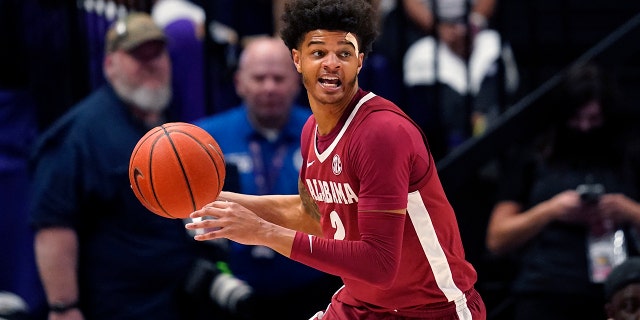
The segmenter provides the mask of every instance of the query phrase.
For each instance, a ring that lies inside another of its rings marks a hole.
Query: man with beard
[[[183,221],[163,218],[148,212],[135,197],[130,188],[127,171],[131,152],[138,141],[149,129],[166,121],[165,112],[171,99],[171,63],[167,53],[165,36],[146,13],[134,13],[115,22],[106,35],[103,70],[107,83],[70,109],[39,138],[32,163],[34,187],[30,211],[32,226],[36,229],[35,246],[37,263],[50,308],[48,319],[194,319],[196,305],[187,305],[181,290],[200,249],[185,231]]]

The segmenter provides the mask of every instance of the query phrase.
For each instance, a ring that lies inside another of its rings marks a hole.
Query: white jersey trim
[[[355,116],[362,105],[366,102],[377,95],[371,92],[366,95],[360,99],[356,106],[349,116],[341,130],[337,136],[328,148],[321,154],[318,152],[317,143],[317,134],[318,130],[317,125],[314,131],[313,142],[314,140],[314,149],[317,159],[322,163],[327,159],[342,137]]]
[[[449,302],[454,301],[458,301],[465,295],[455,284],[447,258],[437,237],[434,227],[420,193],[418,190],[408,194],[408,198],[407,211],[410,217],[424,253],[430,264],[437,284]]]

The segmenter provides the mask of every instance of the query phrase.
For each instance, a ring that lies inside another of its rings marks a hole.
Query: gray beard
[[[123,100],[143,111],[150,112],[162,112],[167,108],[172,97],[172,91],[170,86],[154,89],[149,89],[144,87],[136,88],[127,88],[123,86],[114,85],[114,89]]]

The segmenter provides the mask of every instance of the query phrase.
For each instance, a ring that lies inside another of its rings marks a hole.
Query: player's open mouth
[[[336,77],[330,77],[324,76],[326,77],[320,77],[318,80],[321,85],[326,88],[336,88],[340,87],[342,83],[340,79]]]

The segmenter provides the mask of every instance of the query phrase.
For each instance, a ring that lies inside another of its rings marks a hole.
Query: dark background
[[[490,319],[508,319],[509,300],[505,294],[511,269],[509,262],[488,255],[484,246],[485,229],[493,201],[497,166],[494,164],[511,144],[524,142],[544,125],[554,112],[539,103],[554,86],[559,76],[569,65],[587,60],[596,60],[611,71],[621,86],[630,117],[637,117],[640,112],[640,61],[639,57],[640,33],[640,1],[592,0],[504,0],[499,2],[499,8],[493,23],[513,49],[520,75],[520,88],[515,98],[509,101],[505,111],[496,124],[483,136],[470,140],[438,162],[441,178],[446,191],[457,213],[468,257],[478,270],[480,278],[478,286],[487,304]],[[96,78],[96,69],[91,67],[91,50],[86,39],[86,30],[79,28],[81,16],[78,4],[83,2],[56,0],[0,0],[0,88],[27,88],[35,96],[39,128],[44,129],[70,106],[90,92]],[[252,1],[211,0],[213,1],[195,1],[207,9],[208,19],[233,17],[235,13],[220,10],[226,4],[240,7],[269,24],[269,18],[263,14],[270,6],[268,1],[257,0]],[[219,62],[223,48],[207,44],[205,54],[207,67]],[[119,1],[138,10],[148,11],[152,1]],[[207,105],[209,111],[220,110],[219,106]]]

